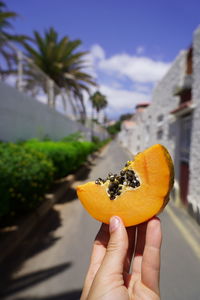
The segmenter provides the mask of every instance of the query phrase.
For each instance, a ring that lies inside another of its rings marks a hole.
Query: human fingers
[[[135,278],[137,277],[140,278],[141,274],[142,257],[143,255],[145,244],[146,234],[147,222],[140,224],[137,226],[136,239],[136,244],[135,249],[134,258],[132,266],[132,272]]]
[[[160,267],[160,254],[162,238],[161,225],[159,218],[154,218],[149,221],[147,226],[146,241],[145,246],[142,263],[142,270],[141,277],[142,283],[157,294],[159,295],[159,289]]]
[[[90,265],[86,276],[83,290],[81,298],[81,300],[83,300],[87,299],[88,294],[93,281],[96,274],[101,264],[105,254],[107,245],[108,243],[110,234],[109,233],[109,226],[106,224],[102,223],[102,224],[98,233],[94,241],[93,246],[92,252],[90,260]]]
[[[132,227],[127,227],[128,241],[128,248],[127,255],[125,260],[124,271],[127,273],[129,273],[132,259],[134,253],[135,247],[136,230],[136,226],[130,226]]]
[[[128,248],[128,237],[127,232],[122,221],[119,217],[115,216],[110,219],[110,223],[109,227],[110,237],[104,258],[103,259],[101,266],[99,269],[99,276],[104,275],[102,276],[117,275],[122,275],[124,267],[124,263]]]
[[[102,261],[105,254],[108,243],[110,236],[109,229],[109,225],[107,224],[102,223],[102,224],[98,233],[94,241],[92,253],[90,261],[90,265],[96,266],[100,265]]]
[[[141,299],[156,300],[160,300],[160,299],[159,295],[155,293],[155,292],[151,290],[146,286],[139,280],[137,280],[134,285],[132,293],[130,298],[133,299]]]

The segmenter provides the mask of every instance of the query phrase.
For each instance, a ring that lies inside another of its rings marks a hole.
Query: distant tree
[[[100,111],[106,108],[108,104],[108,102],[105,95],[104,95],[98,91],[97,91],[92,95],[90,96],[90,100],[92,104],[92,120],[94,117],[94,109],[96,110],[97,114],[97,120],[99,120],[99,115]]]
[[[122,114],[120,117],[120,121],[129,120],[132,118],[133,114],[129,113],[125,113],[127,114]]]
[[[129,113],[125,113],[127,114],[122,114],[119,118],[114,124],[107,127],[107,129],[110,135],[115,136],[121,129],[121,125],[124,120],[130,120],[132,118],[133,114]]]
[[[43,36],[38,32],[34,30],[34,44],[32,47],[29,42],[25,47],[28,55],[37,66],[45,73],[61,88],[65,89],[73,94],[74,98],[78,101],[76,106],[81,108],[80,112],[82,120],[85,118],[86,114],[85,106],[83,96],[83,90],[90,94],[90,87],[91,85],[95,86],[96,84],[92,76],[84,71],[86,64],[85,57],[88,52],[78,52],[77,49],[82,43],[79,39],[75,40],[71,40],[66,36],[60,39],[55,29],[51,27],[46,31],[45,31]],[[34,76],[36,75],[32,74],[33,80],[35,80]]]
[[[110,135],[115,136],[121,129],[121,121],[119,120],[117,121],[116,122],[116,123],[107,127],[107,130]]]

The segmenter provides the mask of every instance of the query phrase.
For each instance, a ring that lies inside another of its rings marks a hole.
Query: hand
[[[158,218],[154,218],[147,222],[137,226],[125,228],[119,217],[112,217],[109,226],[103,223],[94,242],[90,265],[85,281],[81,299],[82,300],[160,300],[159,284],[160,266],[160,252],[162,235],[160,221]]]

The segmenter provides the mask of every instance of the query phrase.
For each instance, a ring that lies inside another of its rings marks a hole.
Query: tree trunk
[[[93,121],[94,117],[94,107],[92,104],[91,118],[91,139],[93,139],[94,133],[94,125]]]
[[[73,101],[71,97],[71,95],[69,90],[65,89],[66,95],[67,93],[67,97],[66,102],[68,100],[71,106],[74,116],[73,116],[76,120],[77,118],[77,111],[76,106],[75,106]]]
[[[83,96],[81,95],[80,94],[79,98],[81,105],[82,108],[81,113],[81,121],[84,125],[85,124],[86,118],[86,112]]]
[[[52,79],[48,78],[47,79],[47,90],[48,102],[48,106],[52,108],[55,108],[55,102],[54,87],[54,83]]]

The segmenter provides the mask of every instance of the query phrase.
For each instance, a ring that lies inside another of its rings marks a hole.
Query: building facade
[[[175,183],[172,198],[177,202],[185,206],[188,210],[196,219],[200,224],[200,129],[200,26],[194,33],[191,47],[185,51],[181,51],[164,77],[158,84],[153,93],[151,104],[140,110],[136,107],[136,111],[133,117],[134,122],[134,126],[126,131],[122,129],[119,135],[119,141],[134,154],[156,143],[160,143],[167,147],[174,161],[175,169]]]

